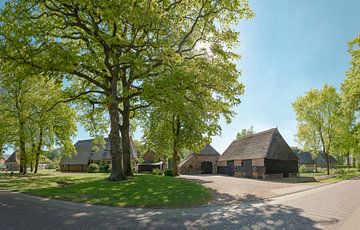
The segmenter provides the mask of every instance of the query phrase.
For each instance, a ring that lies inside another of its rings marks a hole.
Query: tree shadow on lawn
[[[9,218],[16,216],[16,227],[20,228],[29,224],[28,218],[32,217],[31,227],[40,229],[44,228],[69,229],[77,228],[86,229],[167,229],[171,228],[180,229],[317,229],[326,227],[332,224],[336,224],[339,220],[332,218],[326,218],[315,220],[309,218],[303,215],[303,210],[301,209],[282,204],[258,203],[250,203],[235,205],[211,205],[194,208],[176,209],[123,208],[98,206],[65,202],[24,196],[20,194],[20,200],[15,199],[18,195],[11,198],[7,197],[3,199],[0,196],[0,204],[2,204],[2,212],[0,220],[0,225]],[[22,215],[14,215],[20,211]]]
[[[186,207],[200,205],[208,202],[211,198],[210,190],[191,181],[181,180],[171,177],[148,175],[138,175],[125,181],[119,182],[113,182],[103,178],[91,179],[87,181],[80,179],[80,181],[72,180],[68,181],[64,179],[60,181],[56,181],[57,185],[47,187],[45,186],[37,188],[31,187],[22,191],[30,194],[57,199],[94,204],[113,206],[148,207]]]

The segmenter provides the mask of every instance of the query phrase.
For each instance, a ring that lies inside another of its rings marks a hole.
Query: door
[[[248,178],[252,177],[252,160],[244,160],[242,161],[243,169],[244,174],[245,172],[245,177],[250,177]]]
[[[208,161],[203,161],[205,162],[201,162],[201,174],[212,174],[212,170],[213,172],[212,168],[213,168],[212,162]]]
[[[227,161],[227,171],[229,176],[234,176],[234,161],[233,160],[231,161]]]

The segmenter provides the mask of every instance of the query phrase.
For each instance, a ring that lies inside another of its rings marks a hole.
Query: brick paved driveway
[[[221,203],[239,203],[245,201],[270,198],[292,193],[307,190],[324,185],[315,184],[311,183],[291,183],[268,181],[260,180],[256,179],[240,178],[233,177],[220,175],[182,175],[181,177],[198,182],[214,190],[216,198],[214,202]]]
[[[215,204],[195,208],[179,209],[154,209],[124,208],[97,206],[45,199],[6,191],[0,191],[0,229],[134,229],[341,229],[345,226],[349,229],[359,229],[357,223],[360,212],[360,180],[350,180],[306,191],[280,197],[265,201],[249,203],[224,205]]]

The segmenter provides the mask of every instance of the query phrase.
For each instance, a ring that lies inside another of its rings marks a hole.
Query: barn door
[[[252,177],[252,160],[243,160],[242,162],[243,168],[245,175],[245,177]]]
[[[235,172],[234,167],[234,162],[233,160],[231,161],[227,161],[227,171],[229,176],[234,176],[234,170]]]
[[[208,161],[203,161],[205,162],[201,162],[201,173],[204,174],[212,174],[212,170],[213,166],[212,167],[212,162]]]

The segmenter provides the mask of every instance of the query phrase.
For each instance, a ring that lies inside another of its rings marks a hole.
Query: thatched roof
[[[199,156],[197,155],[206,156],[220,156],[220,154],[209,144],[207,144],[198,154],[194,153],[191,153],[186,156],[179,164],[179,168],[180,167],[183,165],[190,159],[194,156]]]
[[[144,160],[144,162],[151,163],[155,162],[156,154],[153,150],[149,150],[144,154],[143,158]]]
[[[299,159],[299,164],[313,164],[315,163],[312,157],[311,153],[307,152],[303,152],[295,151],[294,153],[296,154]]]
[[[318,164],[323,164],[327,162],[326,157],[324,153],[319,153],[317,157],[315,158],[315,162]],[[333,156],[329,155],[329,162],[330,164],[337,163],[337,161]]]
[[[8,163],[17,163],[18,161],[18,157],[16,151],[14,152],[6,159],[5,164]]]
[[[251,135],[238,140],[233,141],[223,154],[219,157],[219,161],[238,160],[253,159],[264,158],[268,159],[289,160],[298,160],[297,156],[293,153],[291,149],[282,137],[277,128],[272,129],[268,130]]]
[[[207,155],[216,156],[220,156],[220,154],[209,144],[208,144],[200,151],[199,155]]]
[[[61,159],[60,164],[74,164],[87,165],[90,159],[91,160],[111,160],[110,149],[110,143],[109,138],[105,138],[105,148],[101,145],[97,145],[98,151],[96,151],[92,150],[93,144],[92,145],[93,139],[83,140],[78,141],[75,145],[74,145],[76,149],[76,153],[75,153],[70,156],[65,156]],[[131,142],[131,158],[133,159],[137,157],[137,152],[135,148],[132,139]]]

